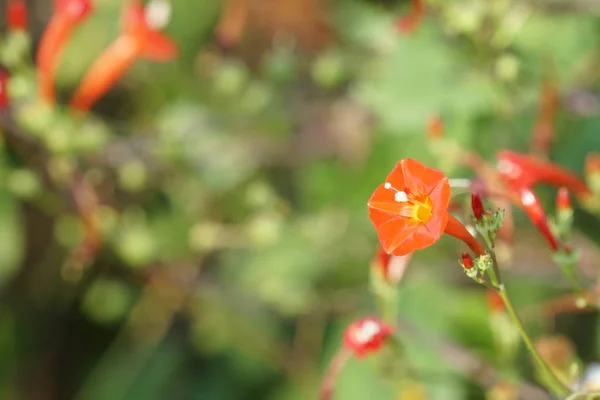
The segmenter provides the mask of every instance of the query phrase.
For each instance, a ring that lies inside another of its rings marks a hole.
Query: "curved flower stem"
[[[321,384],[320,393],[320,400],[328,400],[332,399],[336,383],[340,373],[347,362],[351,356],[351,352],[344,348],[340,348],[331,361],[329,367],[323,380]]]
[[[492,284],[496,284],[499,288],[498,292],[504,304],[506,310],[516,327],[526,347],[537,365],[538,369],[546,379],[546,381],[552,391],[565,396],[570,394],[571,392],[567,385],[558,378],[554,372],[542,358],[538,352],[531,338],[527,332],[513,305],[503,284],[499,284],[500,278],[496,271],[498,271],[494,256],[493,263],[496,268],[488,270]]]

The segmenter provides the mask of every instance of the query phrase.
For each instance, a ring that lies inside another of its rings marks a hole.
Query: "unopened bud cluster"
[[[484,237],[490,237],[494,239],[497,231],[501,228],[504,215],[504,210],[498,210],[492,212],[488,211],[483,214],[481,219],[476,221],[476,228],[478,233]]]
[[[497,231],[501,228],[504,215],[504,210],[497,210],[493,212],[485,210],[481,196],[476,193],[472,193],[471,198],[472,211],[476,221],[476,231],[483,237],[489,237],[494,239]]]
[[[473,279],[477,279],[478,278],[485,273],[485,271],[489,269],[492,264],[491,257],[487,254],[477,257],[474,260],[471,255],[467,253],[463,253],[461,258],[460,263],[463,268],[466,275]]]

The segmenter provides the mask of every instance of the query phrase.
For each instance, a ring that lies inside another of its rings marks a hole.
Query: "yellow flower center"
[[[413,219],[417,220],[420,223],[426,223],[433,217],[432,211],[433,205],[431,199],[426,195],[424,196],[418,196],[418,198],[410,199],[408,203],[412,203],[414,215],[413,214]]]

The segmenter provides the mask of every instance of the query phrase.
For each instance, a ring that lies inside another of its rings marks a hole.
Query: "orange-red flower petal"
[[[369,216],[378,233],[378,237],[382,246],[387,253],[398,255],[405,255],[416,250],[425,248],[436,242],[444,232],[448,218],[448,207],[450,199],[450,187],[446,176],[440,171],[427,167],[418,161],[409,158],[400,161],[386,178],[385,182],[377,187],[368,202]]]

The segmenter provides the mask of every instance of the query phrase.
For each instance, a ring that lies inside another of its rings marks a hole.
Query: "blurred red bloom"
[[[8,72],[2,69],[0,69],[0,110],[7,108],[9,105],[9,99],[8,95],[7,88],[9,77],[9,76]]]
[[[70,104],[73,108],[84,111],[88,109],[113,86],[116,81],[127,71],[138,58],[143,57],[156,61],[167,61],[175,57],[178,51],[176,44],[169,38],[149,25],[146,18],[144,5],[139,1],[129,1],[124,7],[123,26],[121,35],[99,56],[83,78],[71,100]]]
[[[6,7],[6,18],[8,27],[10,31],[27,30],[28,20],[27,10],[27,6],[25,0],[8,0]]]
[[[447,210],[450,198],[450,188],[447,177],[440,171],[427,167],[418,161],[409,158],[400,161],[382,184],[374,192],[368,202],[369,216],[378,233],[379,240],[382,246],[387,253],[400,256],[430,246],[438,240],[444,232],[448,219],[448,214]]]
[[[508,150],[500,150],[497,154],[498,163],[497,168],[500,175],[503,179],[512,189],[517,190],[524,188],[529,188],[540,182],[556,186],[565,186],[578,197],[587,197],[591,195],[591,191],[582,180],[572,173],[564,168],[555,164],[541,160],[535,157],[516,153]]]
[[[493,313],[497,312],[501,312],[505,310],[504,302],[498,292],[495,291],[490,289],[487,289],[487,303],[489,312]]]
[[[350,350],[358,358],[362,358],[371,353],[379,351],[388,337],[393,333],[394,328],[374,317],[367,317],[354,322],[346,328],[344,335],[343,344],[344,348]]]
[[[73,32],[89,15],[94,10],[90,0],[55,0],[54,5],[54,12],[42,36],[38,50],[37,59],[38,84],[41,98],[50,103],[55,103],[55,91],[53,83],[57,67],[63,50],[67,41],[71,36]]]
[[[396,21],[396,27],[399,32],[403,34],[409,34],[415,31],[418,27],[425,13],[425,4],[424,0],[411,0],[411,10],[408,15],[403,16]]]

